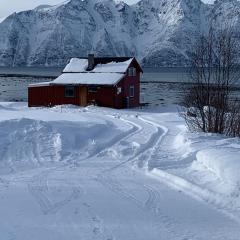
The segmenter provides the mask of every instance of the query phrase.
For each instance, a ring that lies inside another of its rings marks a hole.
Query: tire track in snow
[[[5,179],[4,179],[0,177],[0,187],[8,188],[10,183],[10,182]]]
[[[169,130],[165,127],[146,119],[139,117],[139,119],[155,128],[156,132],[152,135],[147,143],[142,145],[139,151],[132,157],[122,163],[118,164],[113,167],[102,172],[102,175],[99,175],[96,180],[106,187],[120,196],[125,198],[133,202],[137,207],[143,211],[147,210],[153,214],[157,219],[157,227],[161,227],[164,225],[165,230],[171,234],[174,238],[184,240],[193,239],[197,239],[196,235],[191,232],[192,231],[186,230],[176,231],[176,225],[182,226],[176,219],[173,219],[163,213],[157,203],[160,202],[160,195],[158,191],[150,186],[144,185],[143,186],[139,185],[147,194],[148,198],[145,202],[142,202],[132,194],[115,179],[110,176],[111,173],[119,168],[124,165],[130,162],[137,161],[140,156],[146,153],[149,155],[146,161],[146,164],[151,157],[158,148],[159,145]]]
[[[158,201],[161,197],[158,191],[152,187],[147,185],[144,185],[144,189],[145,187],[148,193],[148,198],[145,203],[144,205],[146,209],[150,209],[148,210],[155,209],[157,207],[157,203]]]
[[[161,196],[158,190],[148,185],[142,185],[136,182],[130,182],[138,186],[138,187],[147,193],[147,200],[140,200],[135,196],[131,192],[131,191],[126,189],[122,184],[118,182],[114,176],[107,175],[109,176],[98,176],[96,180],[123,199],[125,199],[133,203],[140,211],[145,212],[149,212],[155,217],[156,221],[156,227],[160,230],[162,227],[170,236],[171,234],[172,239],[189,240],[198,239],[196,235],[191,232],[192,231],[182,229],[181,223],[178,221],[163,213],[159,205],[161,201]],[[176,231],[176,226],[179,226],[180,231]]]
[[[144,144],[140,144],[141,148],[140,146],[139,150],[135,153],[136,154],[125,161],[124,161],[116,165],[111,168],[104,171],[105,172],[112,171],[130,162],[136,161],[140,156],[149,151],[150,151],[150,153],[156,149],[156,148],[160,143],[165,135],[167,134],[168,130],[168,129],[164,127],[150,121],[146,120],[141,117],[137,118],[141,120],[146,123],[147,123],[155,128],[155,133],[151,135],[150,139]]]
[[[48,185],[47,179],[50,172],[52,172],[58,169],[54,168],[56,169],[49,169],[39,174],[34,176],[28,184],[28,190],[31,195],[32,195],[39,205],[43,213],[44,214],[48,215],[49,214],[54,214],[56,213],[62,208],[73,200],[79,198],[79,197],[83,192],[82,187],[78,186],[71,187],[71,193],[68,194],[68,196],[59,201],[52,201],[48,195],[50,191]]]
[[[198,185],[193,182],[191,182],[184,178],[168,172],[166,170],[174,168],[174,169],[179,168],[187,167],[191,163],[191,159],[196,159],[196,155],[197,151],[196,151],[185,157],[180,161],[175,162],[171,162],[167,165],[163,167],[159,168],[153,168],[148,172],[150,176],[156,177],[170,187],[181,191],[185,194],[199,201],[206,203],[211,206],[216,210],[222,213],[240,224],[240,218],[234,214],[234,210],[229,205],[227,200],[225,204],[219,200],[225,198],[225,196],[218,193],[213,192],[207,189],[205,189]],[[170,154],[176,157],[174,158],[178,158],[177,153],[170,152],[172,153]]]
[[[103,147],[102,148],[100,151],[95,151],[85,159],[87,159],[92,158],[98,156],[102,154],[108,149],[112,147],[118,143],[124,140],[129,138],[134,135],[139,133],[142,129],[142,127],[141,126],[137,124],[127,120],[121,117],[119,119],[128,124],[132,126],[133,127],[129,130],[120,134],[114,138]],[[115,117],[113,116],[107,115],[107,116],[111,117]]]
[[[51,199],[47,196],[47,192],[49,191],[47,184],[47,175],[51,172],[53,172],[62,167],[61,165],[60,167],[58,167],[53,169],[49,169],[39,174],[34,176],[29,182],[28,185],[28,189],[29,193],[33,196],[40,206],[41,209],[44,214],[53,214],[55,213],[67,204],[73,199],[78,198],[79,195],[83,192],[81,188],[79,187],[73,187],[72,190],[72,194],[71,194],[65,199],[61,201],[55,203],[51,201]],[[85,160],[90,159],[88,158],[94,157],[103,152],[108,148],[111,147],[120,141],[124,140],[136,134],[142,130],[142,127],[132,122],[122,118],[119,118],[123,121],[132,126],[132,127],[129,131],[122,133],[119,137],[119,135],[111,141],[106,145],[104,147],[100,152],[92,154],[92,155],[87,157]],[[70,164],[66,164],[63,166],[67,166]]]
[[[106,187],[113,192],[114,192],[120,196],[121,198],[129,200],[133,202],[138,208],[142,209],[142,207],[143,205],[141,201],[136,198],[133,194],[129,193],[129,191],[126,191],[124,187],[114,178],[109,175],[105,176],[101,175],[98,175],[95,180],[99,182],[104,186]]]
[[[227,204],[223,204],[219,199],[225,198],[221,194],[213,193],[206,189],[204,189],[197,185],[188,181],[188,180],[178,176],[159,169],[153,169],[153,170],[149,172],[149,176],[153,177],[159,180],[172,188],[182,191],[185,194],[199,201],[206,203],[211,206],[218,211],[229,217],[239,223],[240,223],[240,221],[239,217],[235,216],[233,210]]]
[[[116,117],[120,120],[132,126],[134,128],[133,129],[128,131],[131,131],[125,134],[123,132],[122,138],[117,137],[107,145],[98,153],[93,154],[85,159],[84,160],[98,156],[108,149],[114,146],[119,144],[120,142],[128,139],[142,132],[144,129],[142,126],[128,119],[125,118],[127,117],[119,114],[120,113],[111,114],[110,116],[109,112],[106,112],[106,117],[112,118],[116,118]],[[154,144],[163,127],[159,126],[156,128],[157,132],[153,135],[155,136],[152,135],[150,139],[146,144],[142,144],[138,152],[127,161],[122,163],[123,164],[129,162],[135,158],[139,155],[140,155],[144,152],[149,148],[149,145]],[[133,115],[133,114],[129,116],[134,116],[149,125],[156,127],[157,125],[149,121],[141,119],[138,115]],[[92,113],[97,114],[94,112],[92,112],[88,110],[88,113]],[[105,117],[104,120],[106,120]]]
[[[147,206],[149,206],[149,208],[157,217],[160,225],[163,222],[167,229],[168,229],[173,233],[175,237],[183,240],[198,239],[198,237],[190,231],[182,228],[182,232],[176,232],[176,225],[182,225],[177,220],[170,217],[171,216],[166,215],[162,212],[160,207],[158,206],[158,202],[160,202],[159,195],[158,191],[156,189],[150,188],[150,190],[154,195],[153,200],[149,200],[153,202],[149,205],[146,201]],[[169,130],[165,127],[152,121],[145,119],[141,117],[141,120],[146,122],[163,130],[163,133],[154,146],[150,149],[150,153],[147,160],[146,159],[145,167],[148,167],[148,162],[157,150],[164,138],[167,134]]]
[[[123,132],[119,134],[109,141],[107,142],[102,143],[98,143],[96,147],[89,151],[89,155],[81,160],[77,160],[82,154],[83,153],[79,152],[69,155],[67,161],[65,162],[71,163],[75,166],[79,165],[78,164],[78,163],[83,162],[92,158],[100,156],[106,152],[107,150],[108,149],[112,147],[117,143],[134,134],[140,130],[141,128],[141,127],[135,124],[135,125],[130,122],[126,121],[128,124],[132,126],[132,127],[130,130]],[[113,123],[109,121],[111,124]]]
[[[51,173],[62,167],[62,166],[59,167],[51,169],[48,169],[39,174],[34,176],[29,182],[27,186],[28,186],[28,190],[31,195],[32,195],[39,205],[41,209],[44,214],[54,214],[67,204],[72,200],[79,197],[83,190],[79,187],[74,187],[72,188],[72,192],[69,196],[62,200],[54,203],[49,197],[48,194],[49,191],[47,183],[47,176]],[[137,124],[122,118],[118,118],[129,125],[133,126],[132,127],[131,129],[123,133],[119,136],[119,135],[111,141],[106,145],[104,147],[100,152],[100,153],[104,152],[107,148],[111,147],[120,141],[124,140],[136,134],[142,130],[141,126]],[[84,159],[86,160],[99,154],[99,152],[97,152]],[[67,163],[63,166],[68,166],[69,164]],[[114,116],[110,117],[114,118]]]
[[[92,158],[100,156],[105,153],[108,149],[110,149],[114,146],[120,142],[125,140],[137,134],[142,131],[142,127],[139,125],[133,122],[123,118],[122,116],[118,116],[117,118],[123,122],[126,123],[132,127],[131,129],[125,132],[121,133],[106,143],[98,143],[98,145],[97,149],[93,149],[91,153],[85,158],[80,161],[81,162],[83,162]],[[69,163],[73,162],[74,167],[75,166],[77,165],[76,158],[78,158],[78,156],[74,155],[69,157],[67,165],[69,165]],[[112,115],[106,114],[105,116],[113,119],[116,118],[116,115]],[[106,121],[106,120],[107,119],[100,116],[98,117],[101,118]],[[115,122],[113,121],[107,121],[108,122],[112,123],[111,124]]]

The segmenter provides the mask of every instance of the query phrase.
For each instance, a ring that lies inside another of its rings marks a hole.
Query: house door
[[[87,87],[80,87],[80,106],[87,106]]]

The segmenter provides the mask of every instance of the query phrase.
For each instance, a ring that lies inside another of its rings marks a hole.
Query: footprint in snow
[[[92,217],[92,220],[95,222],[100,223],[101,221],[97,216],[93,216],[95,217]]]
[[[92,217],[92,219],[93,223],[94,221],[94,225],[93,232],[95,235],[103,233],[102,232],[102,224],[101,219],[96,216]]]
[[[95,235],[99,234],[100,232],[100,228],[98,227],[94,227],[93,232]]]
[[[92,207],[87,203],[84,202],[83,205],[88,208]]]

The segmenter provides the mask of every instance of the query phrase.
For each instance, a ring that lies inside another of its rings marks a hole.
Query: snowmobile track
[[[49,173],[57,169],[49,169],[33,177],[32,179],[28,184],[28,190],[31,195],[32,195],[39,205],[44,215],[45,214],[54,214],[60,210],[62,208],[69,203],[74,199],[77,199],[83,192],[82,187],[78,186],[71,187],[71,193],[65,198],[59,201],[52,201],[48,195],[50,191],[50,190],[47,183],[48,179],[48,175]]]

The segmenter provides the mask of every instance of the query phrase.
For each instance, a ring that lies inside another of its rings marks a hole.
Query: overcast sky
[[[53,5],[64,1],[62,0],[0,0],[0,18],[5,17],[9,15],[14,12],[17,12],[25,10],[32,9],[39,5],[46,4]],[[138,1],[139,0],[123,0],[129,4],[131,4]],[[203,0],[206,1],[213,1],[211,0]]]

